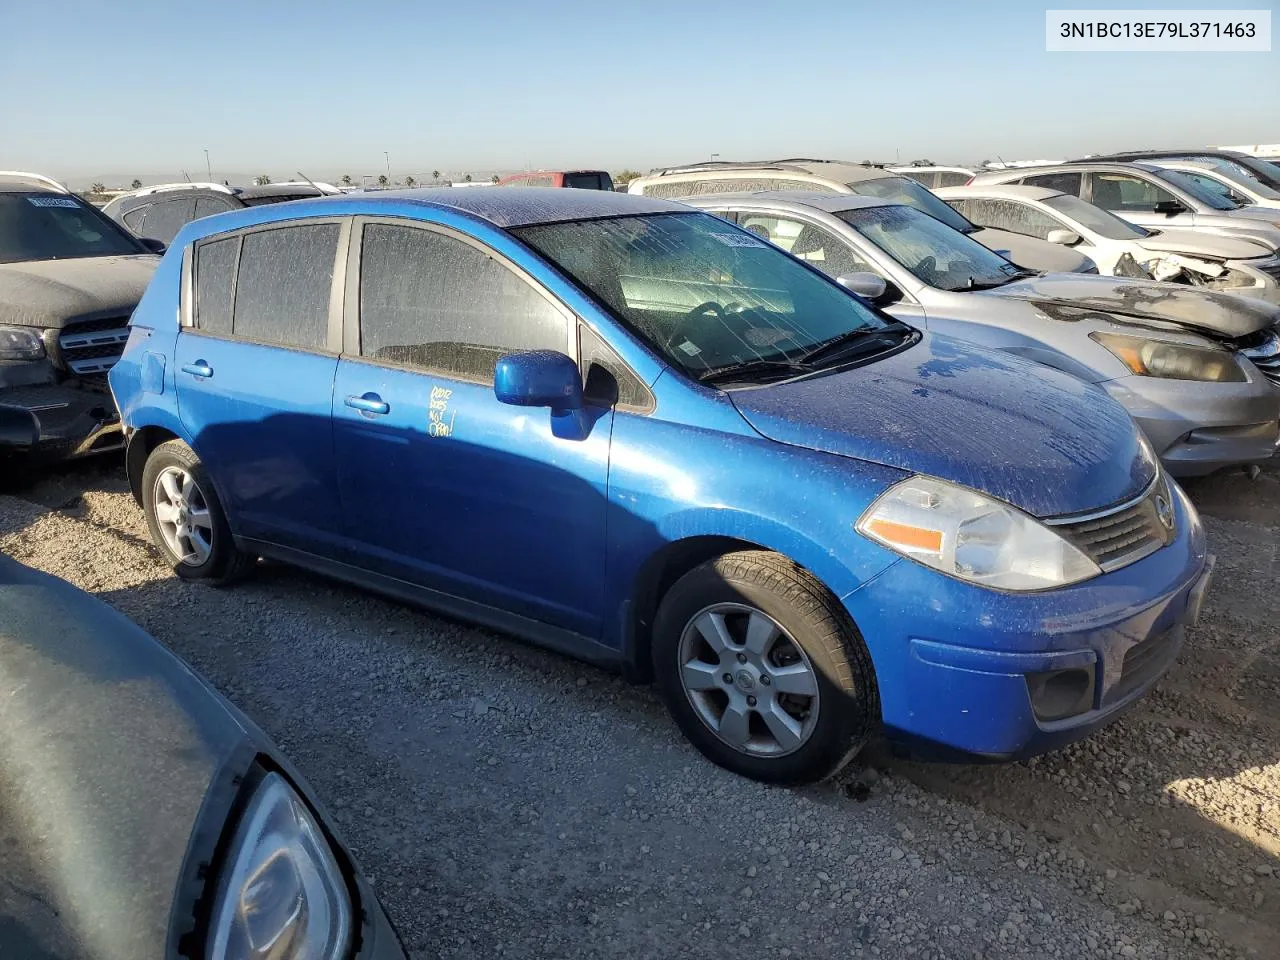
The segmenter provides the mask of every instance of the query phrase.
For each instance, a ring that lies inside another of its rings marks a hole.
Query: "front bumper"
[[[40,460],[63,460],[123,447],[123,436],[114,402],[109,392],[95,390],[78,385],[43,384],[0,389],[0,405],[8,409],[10,418],[27,417],[34,421],[34,443],[20,442],[0,434],[0,449],[10,456],[17,454]]]
[[[1179,534],[1172,544],[1129,566],[1073,586],[1036,594],[1001,593],[951,579],[905,559],[842,599],[869,646],[876,669],[885,731],[890,741],[918,756],[937,759],[1013,759],[1045,752],[1081,738],[1113,720],[1146,693],[1177,658],[1186,626],[1198,616],[1212,567],[1199,521],[1184,494],[1174,486]],[[1089,700],[1076,712],[1061,719],[1041,719],[1030,691],[1037,678],[1060,671],[1082,671],[1091,678]]]
[[[1216,383],[1131,376],[1099,384],[1116,400],[1124,406],[1143,431],[1171,475],[1183,477],[1204,475],[1229,465],[1263,462],[1275,455],[1280,434],[1280,391],[1258,373],[1255,380],[1242,383]]]

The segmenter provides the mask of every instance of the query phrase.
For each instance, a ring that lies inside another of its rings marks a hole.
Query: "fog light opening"
[[[1038,720],[1045,721],[1059,720],[1089,711],[1093,707],[1094,691],[1094,670],[1085,668],[1071,669],[1028,674],[1026,680],[1033,709]]]

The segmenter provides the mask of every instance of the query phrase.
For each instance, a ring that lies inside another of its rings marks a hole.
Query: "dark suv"
[[[254,206],[341,193],[337,188],[327,184],[315,184],[304,182],[288,182],[244,187],[235,187],[214,183],[186,183],[153,185],[115,198],[103,207],[103,212],[138,236],[168,244],[187,222],[214,214]]]
[[[1226,169],[1243,173],[1273,189],[1280,190],[1280,164],[1237,151],[1208,149],[1190,149],[1186,150],[1143,150],[1094,155],[1066,162],[1075,163],[1085,163],[1099,161],[1118,162],[1151,161],[1158,163],[1165,159],[1181,159],[1208,162]]]
[[[128,337],[127,322],[156,268],[161,244],[138,239],[58,183],[38,175],[0,172],[0,402],[7,428],[0,433],[0,455],[36,453],[61,458],[110,449],[121,445],[117,414],[106,384],[106,373],[118,359]]]

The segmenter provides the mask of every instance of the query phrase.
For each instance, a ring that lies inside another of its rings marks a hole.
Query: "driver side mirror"
[[[157,239],[151,238],[139,238],[141,244],[148,250],[153,253],[160,255],[164,254],[167,248],[165,243]]]
[[[1185,212],[1187,208],[1181,203],[1175,200],[1157,202],[1153,208],[1153,213],[1169,216],[1173,216]]]
[[[1047,242],[1067,246],[1073,246],[1079,243],[1082,239],[1080,235],[1073,231],[1065,229],[1054,229],[1049,231],[1046,237]]]
[[[901,292],[897,287],[876,274],[863,271],[840,275],[835,281],[840,285],[866,299],[876,306],[884,306],[895,302],[901,298]]]
[[[553,413],[562,413],[582,408],[583,402],[583,385],[577,364],[568,356],[557,351],[544,350],[513,353],[502,356],[497,363],[494,376],[494,394],[500,402],[514,406],[549,407]]]

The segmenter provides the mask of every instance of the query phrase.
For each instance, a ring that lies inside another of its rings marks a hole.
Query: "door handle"
[[[365,413],[382,415],[388,413],[390,409],[389,404],[382,400],[377,393],[369,392],[359,396],[346,396],[345,405]]]
[[[196,362],[182,366],[181,369],[184,372],[200,378],[208,378],[213,376],[213,369],[203,360],[197,360]]]

